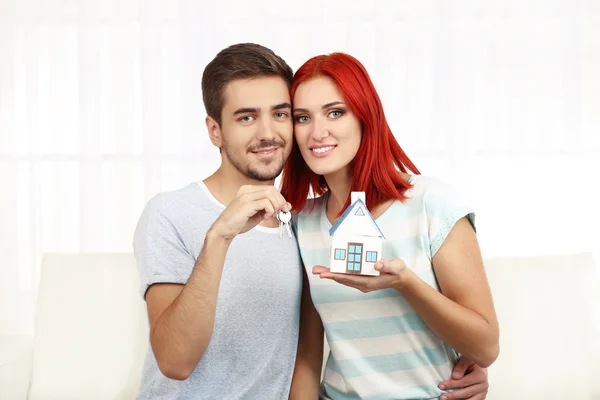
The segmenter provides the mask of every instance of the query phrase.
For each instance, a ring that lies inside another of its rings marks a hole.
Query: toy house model
[[[351,192],[351,203],[329,232],[332,237],[330,268],[330,272],[379,276],[379,271],[374,269],[374,264],[381,259],[382,241],[385,237],[365,205],[365,192]]]

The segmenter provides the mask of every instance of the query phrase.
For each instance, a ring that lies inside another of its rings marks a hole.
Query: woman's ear
[[[205,120],[209,136],[210,139],[214,146],[220,148],[222,147],[222,136],[221,132],[220,127],[216,120],[209,116],[207,116]]]

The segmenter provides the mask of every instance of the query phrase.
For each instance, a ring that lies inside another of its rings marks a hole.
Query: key
[[[279,237],[281,239],[283,234],[284,226],[289,238],[292,238],[292,234],[290,226],[291,217],[291,213],[289,212],[284,212],[282,211],[278,213],[277,217],[280,222],[280,226]]]

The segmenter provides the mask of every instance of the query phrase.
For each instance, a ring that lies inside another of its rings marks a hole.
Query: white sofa
[[[132,254],[90,254],[72,255],[50,254],[43,259],[35,337],[0,337],[0,399],[63,400],[69,399],[102,400],[134,399],[138,388],[142,363],[148,343],[148,328],[144,305],[138,293],[138,277]],[[501,355],[490,369],[490,391],[487,399],[507,400],[560,399],[586,400],[600,399],[600,321],[597,274],[591,254],[529,258],[500,258],[487,260],[486,265],[501,325]]]
[[[144,303],[138,293],[138,277],[133,254],[48,254],[43,259],[35,326],[36,332],[29,349],[22,349],[27,339],[11,337],[7,339],[20,346],[22,355],[14,354],[9,357],[0,356],[0,399],[13,400],[101,400],[134,399],[138,390],[141,368],[148,343],[148,326]],[[14,347],[5,339],[0,337],[0,345]],[[16,366],[7,362],[11,359],[15,360]]]

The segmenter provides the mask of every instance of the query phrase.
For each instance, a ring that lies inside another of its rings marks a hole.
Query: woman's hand
[[[401,290],[404,283],[413,272],[408,268],[402,259],[397,258],[389,261],[378,261],[374,266],[375,270],[380,272],[380,276],[370,276],[354,274],[336,273],[331,273],[329,268],[324,266],[314,266],[312,272],[314,275],[318,275],[323,279],[330,279],[347,286],[355,288],[364,293],[367,293],[376,290],[391,288]]]

